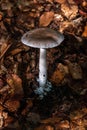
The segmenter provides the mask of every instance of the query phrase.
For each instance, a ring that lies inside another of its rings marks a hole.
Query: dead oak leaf
[[[45,13],[41,15],[39,22],[39,26],[44,26],[45,27],[49,25],[52,21],[54,17],[54,12],[50,11],[51,12],[45,12]]]

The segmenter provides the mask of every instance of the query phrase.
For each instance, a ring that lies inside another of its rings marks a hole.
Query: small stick
[[[3,58],[9,48],[10,48],[12,44],[13,43],[9,44],[3,52],[0,57],[0,60]]]

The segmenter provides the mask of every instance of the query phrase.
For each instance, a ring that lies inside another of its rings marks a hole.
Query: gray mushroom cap
[[[53,30],[49,28],[39,28],[37,29],[36,29],[29,31],[23,35],[21,39],[22,43],[23,43],[28,46],[36,48],[52,48],[57,46],[61,44],[60,43],[64,40],[64,38],[63,34],[60,33]]]

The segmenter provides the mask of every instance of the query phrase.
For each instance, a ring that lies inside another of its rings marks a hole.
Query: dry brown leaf
[[[47,2],[52,3],[53,3],[53,0],[46,0]]]
[[[0,107],[0,112],[4,110],[4,108],[1,104]]]
[[[61,4],[66,2],[66,0],[55,0],[55,2],[57,2]]]
[[[47,130],[54,130],[54,127],[50,125],[46,125],[45,128]]]
[[[2,15],[0,13],[0,20],[2,20]]]
[[[87,24],[84,29],[84,32],[82,34],[83,37],[87,37]]]
[[[12,74],[13,81],[14,83],[14,88],[15,86],[14,90],[16,94],[23,94],[22,84],[22,80],[21,79],[18,75],[14,74]]]
[[[22,85],[22,81],[18,75],[14,74],[13,74],[7,78],[7,82],[10,87],[11,87],[10,91],[12,91],[10,93],[12,96],[13,97],[16,95],[18,95],[19,98],[23,96],[23,90]],[[16,97],[17,97],[18,96],[16,96]]]
[[[56,70],[53,74],[51,78],[51,80],[54,84],[58,84],[63,80],[64,76],[59,70]]]
[[[8,110],[12,112],[17,111],[17,110],[20,106],[20,102],[16,100],[7,100],[5,103],[6,108],[10,109]]]
[[[86,114],[87,116],[87,108],[85,107],[83,108],[80,110],[81,109],[71,112],[70,115],[71,120],[75,120],[82,119]]]
[[[70,20],[75,18],[78,14],[78,7],[73,0],[67,0],[66,2],[61,5],[61,11],[64,13],[65,17],[66,17]]]
[[[79,79],[77,80],[82,79],[82,70],[79,64],[75,63],[71,63],[70,61],[66,62],[68,63],[68,67],[71,75],[73,79]]]
[[[44,120],[41,120],[41,123],[44,124],[53,124],[58,123],[63,119],[60,117],[51,117],[53,118],[48,118]]]
[[[42,125],[38,127],[33,130],[54,130],[55,128],[53,126],[49,125]]]
[[[65,120],[61,121],[59,125],[61,128],[65,128],[69,129],[70,125],[69,127],[69,121],[68,120]]]
[[[47,26],[51,23],[54,17],[54,12],[50,11],[51,12],[45,12],[45,13],[41,15],[39,22],[39,25],[42,26],[46,27]]]
[[[26,102],[26,106],[24,110],[23,108],[22,115],[26,115],[26,114],[29,110],[29,109],[33,107],[33,101],[30,99],[29,98]]]
[[[65,75],[69,73],[68,68],[68,67],[60,63],[59,63],[56,70],[54,72],[51,77],[51,81],[56,85],[58,85],[62,80],[63,82],[63,80],[65,76]]]
[[[17,49],[12,50],[11,55],[15,55],[21,52],[23,49],[19,48],[15,48]]]
[[[4,52],[8,45],[6,44],[8,43],[4,43],[6,42],[2,39],[0,39],[1,48],[0,49],[0,54],[2,54]]]

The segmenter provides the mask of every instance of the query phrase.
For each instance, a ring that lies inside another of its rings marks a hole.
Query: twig
[[[9,44],[3,52],[0,57],[0,61],[6,53],[9,48],[10,48],[12,44],[13,43]]]
[[[75,37],[79,42],[82,42],[82,38],[78,36],[77,36],[73,33],[66,31],[66,33],[71,35]]]

